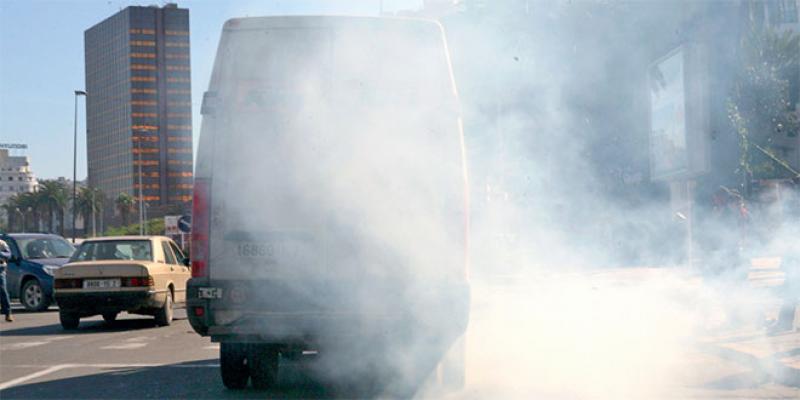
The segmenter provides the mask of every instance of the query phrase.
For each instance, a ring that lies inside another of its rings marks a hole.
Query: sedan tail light
[[[55,289],[74,289],[82,287],[82,279],[76,278],[72,278],[68,279],[56,279],[54,285]]]
[[[151,275],[146,277],[138,277],[122,278],[122,287],[144,287],[155,286],[154,279]]]

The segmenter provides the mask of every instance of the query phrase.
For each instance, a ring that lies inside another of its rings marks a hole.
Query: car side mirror
[[[182,261],[185,266],[189,267],[191,265],[190,258],[186,257],[182,259]]]

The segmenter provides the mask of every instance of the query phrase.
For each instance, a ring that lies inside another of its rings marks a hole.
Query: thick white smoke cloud
[[[452,45],[467,143],[472,199],[471,273],[473,306],[466,341],[467,386],[454,397],[638,399],[679,397],[704,366],[693,361],[705,337],[727,329],[758,327],[776,296],[731,279],[706,282],[693,270],[680,267],[686,248],[683,222],[674,216],[664,194],[640,197],[634,204],[609,195],[600,176],[607,160],[591,158],[599,139],[584,132],[607,132],[609,142],[636,135],[617,135],[614,130],[647,130],[634,114],[647,111],[646,69],[631,74],[630,79],[641,83],[642,92],[594,92],[590,84],[618,74],[614,63],[620,48],[637,49],[627,56],[644,64],[657,52],[646,45],[619,47],[613,40],[634,41],[632,33],[605,24],[625,24],[593,15],[562,17],[572,12],[569,1],[550,7],[537,3],[529,18],[536,27],[522,33],[485,24],[459,25],[448,31]],[[252,33],[227,56],[228,73],[245,84],[222,95],[234,100],[235,121],[224,121],[226,140],[220,140],[229,174],[230,194],[221,200],[235,218],[226,223],[242,231],[291,230],[317,236],[305,265],[327,259],[325,270],[303,266],[292,271],[252,268],[244,277],[290,276],[293,283],[306,274],[318,275],[324,283],[344,276],[374,279],[382,284],[336,288],[336,300],[377,318],[362,320],[360,330],[380,329],[387,295],[405,298],[452,272],[438,266],[459,263],[460,142],[452,135],[456,105],[447,103],[447,75],[426,47],[426,28],[391,37],[389,43],[354,32],[333,35],[318,31],[313,38],[282,37],[266,47],[263,32]],[[412,332],[404,354],[388,352],[382,360],[397,367],[401,375],[413,376],[425,366],[429,332]],[[374,344],[337,343],[338,349],[348,349],[347,366],[362,371],[372,366],[358,355],[382,351]],[[790,225],[777,232],[766,254],[792,242]],[[662,269],[606,269],[631,263],[623,254],[627,248],[636,253],[638,264]],[[626,97],[630,109],[589,109],[595,104]],[[330,286],[302,283],[291,288],[312,298]],[[345,378],[336,364],[321,363],[317,372],[333,380]],[[486,65],[458,65],[464,45]],[[445,309],[425,316],[424,322],[442,322],[452,317]],[[707,235],[722,237],[735,233],[709,224]],[[422,397],[440,397],[438,390],[426,386],[417,393]],[[294,49],[287,45],[298,39],[308,41]],[[266,69],[271,72],[269,81],[258,80]],[[586,55],[587,42],[600,46]]]

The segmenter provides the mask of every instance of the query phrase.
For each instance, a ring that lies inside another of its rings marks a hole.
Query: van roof
[[[223,28],[225,30],[241,30],[298,27],[333,27],[358,24],[366,25],[391,24],[405,25],[414,24],[427,25],[433,27],[441,27],[440,23],[435,20],[419,18],[395,17],[353,16],[330,16],[313,15],[309,16],[275,16],[255,17],[233,18],[226,21]]]

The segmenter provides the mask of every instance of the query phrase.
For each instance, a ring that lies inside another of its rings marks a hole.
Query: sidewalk
[[[705,351],[748,368],[776,383],[794,387],[800,387],[800,314],[799,306],[794,322],[794,327],[789,331],[770,333],[764,328],[753,328],[719,334],[703,338],[700,342],[701,349]],[[779,288],[784,282],[785,274],[781,267],[781,258],[777,257],[752,258],[748,279],[750,287],[771,290]],[[772,313],[777,317],[777,309]]]
[[[700,343],[701,350],[746,367],[776,383],[794,387],[800,387],[800,329],[795,328],[793,331],[777,333],[769,336],[764,330],[740,332],[704,338]]]

